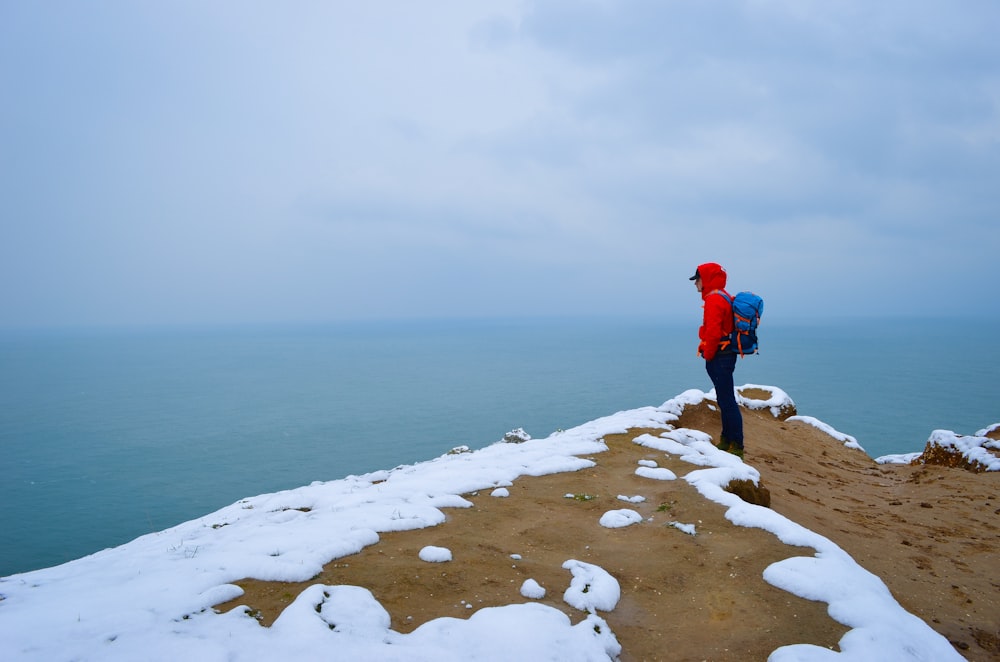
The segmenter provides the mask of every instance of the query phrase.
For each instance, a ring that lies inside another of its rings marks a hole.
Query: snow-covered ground
[[[659,406],[620,412],[538,440],[522,433],[472,453],[464,448],[427,462],[245,499],[209,515],[60,566],[0,579],[0,660],[316,660],[339,659],[418,660],[608,660],[622,652],[619,643],[600,613],[615,610],[621,591],[614,577],[598,566],[567,558],[564,600],[581,612],[575,623],[558,610],[537,602],[546,591],[531,579],[522,584],[519,602],[471,612],[468,619],[438,618],[405,635],[391,630],[389,614],[364,587],[315,585],[305,589],[268,629],[263,627],[241,607],[219,614],[210,607],[243,594],[232,582],[248,577],[301,583],[315,576],[326,563],[378,542],[380,533],[435,526],[446,519],[441,509],[472,506],[460,495],[489,489],[497,498],[511,498],[507,489],[518,476],[576,471],[594,464],[583,457],[606,450],[602,437],[637,427],[663,429],[662,435],[641,435],[635,442],[681,458],[699,467],[684,476],[704,497],[724,505],[733,524],[768,530],[787,544],[814,548],[815,555],[774,562],[764,573],[764,580],[795,595],[828,603],[830,616],[851,628],[840,642],[840,654],[805,642],[775,650],[772,660],[961,660],[945,639],[899,605],[882,582],[827,539],[763,507],[749,504],[722,489],[733,479],[759,480],[758,472],[735,456],[717,450],[706,433],[672,426],[686,404],[696,404],[714,395],[691,389]],[[636,511],[624,508],[608,512],[595,526],[623,527],[640,521]],[[768,401],[742,400],[747,406],[775,411],[792,402],[779,388],[763,387],[773,395]],[[448,563],[451,550],[428,546],[419,556],[429,563]],[[656,480],[677,480],[670,471],[645,463],[636,472]],[[858,443],[815,420],[801,417],[851,446]],[[694,525],[674,522],[681,531],[697,536]],[[622,496],[623,502],[640,503],[642,495]]]

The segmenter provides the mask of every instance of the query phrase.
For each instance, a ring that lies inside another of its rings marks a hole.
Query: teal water
[[[518,426],[537,438],[624,409],[658,404],[688,388],[710,389],[702,362],[694,355],[694,329],[654,320],[377,323],[321,327],[24,334],[0,336],[0,442],[2,471],[0,523],[9,543],[0,548],[0,576],[61,563],[200,516],[245,497],[433,458],[458,445],[484,447]],[[865,322],[834,327],[795,325],[762,328],[761,355],[740,361],[735,382],[778,385],[794,399],[801,414],[812,415],[855,437],[872,456],[920,450],[933,428],[970,433],[1000,420],[1000,395],[995,379],[1000,351],[986,329],[953,323]]]

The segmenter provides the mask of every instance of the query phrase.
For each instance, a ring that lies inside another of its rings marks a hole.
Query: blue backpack
[[[733,297],[721,290],[716,291],[731,304],[734,320],[734,329],[730,338],[730,347],[742,356],[758,353],[758,346],[757,329],[763,310],[763,301],[761,297],[749,291],[740,292]]]

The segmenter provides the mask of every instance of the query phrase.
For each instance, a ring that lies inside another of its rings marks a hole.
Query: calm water
[[[200,516],[248,496],[429,459],[461,444],[484,447],[518,426],[537,438],[619,410],[658,404],[688,388],[710,389],[701,361],[694,354],[693,329],[655,321],[564,321],[373,324],[307,328],[9,335],[0,338],[0,465],[2,469],[0,525],[8,544],[0,546],[0,576],[61,563]],[[935,427],[970,433],[1000,420],[1000,393],[996,380],[1000,350],[985,325],[867,322],[838,326],[768,326],[762,330],[762,354],[739,363],[736,382],[778,385],[790,394],[802,414],[812,415],[857,438],[872,456],[919,450]]]

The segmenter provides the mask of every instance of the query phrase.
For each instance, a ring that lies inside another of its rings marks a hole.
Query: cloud
[[[1000,173],[1000,53],[989,29],[1000,17],[994,3],[798,3],[763,0],[712,2],[498,2],[358,5],[181,2],[160,6],[115,2],[6,5],[0,16],[0,77],[11,101],[0,108],[0,214],[5,240],[0,248],[0,326],[81,323],[289,320],[365,317],[647,312],[698,260],[718,260],[803,313],[824,310],[797,287],[822,282],[859,315],[888,309],[869,283],[896,283],[893,312],[923,313],[927,293],[949,314],[972,313],[998,283],[989,261],[998,239],[995,183]],[[961,271],[970,285],[957,289],[944,275]],[[688,305],[682,288],[663,307]]]

